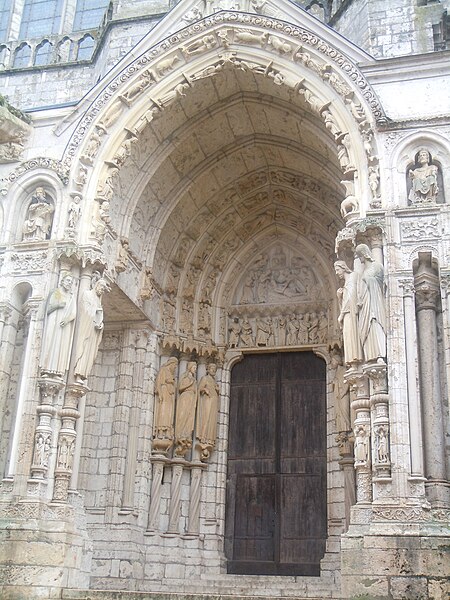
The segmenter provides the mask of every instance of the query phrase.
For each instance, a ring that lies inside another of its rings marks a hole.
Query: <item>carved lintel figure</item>
[[[156,395],[156,399],[153,430],[153,453],[167,453],[173,443],[174,433],[173,420],[174,422],[175,398],[176,391],[175,382],[175,377],[178,364],[178,359],[172,356],[160,369],[157,375],[155,389]]]
[[[241,330],[241,327],[239,323],[239,319],[236,317],[234,317],[229,329],[229,348],[236,348],[239,346]]]
[[[50,231],[52,223],[52,218],[54,211],[54,206],[48,199],[45,191],[43,187],[37,187],[34,194],[32,196],[23,227],[23,241],[41,241],[46,239]]]
[[[367,425],[360,424],[355,427],[354,433],[355,439],[354,448],[355,462],[355,466],[369,466],[369,438],[367,429]]]
[[[297,345],[299,340],[299,322],[295,314],[292,314],[288,320],[287,325],[287,346]]]
[[[255,345],[252,327],[247,317],[244,317],[242,324],[241,332],[240,336],[241,346],[247,347],[251,347]]]
[[[41,375],[56,375],[63,376],[68,369],[73,337],[76,314],[76,301],[73,292],[73,277],[69,274],[65,274],[61,279],[60,285],[50,294],[47,302],[46,315],[43,338],[43,343],[40,360]]]
[[[350,269],[344,261],[335,261],[334,266],[336,275],[344,283],[343,287],[338,289],[337,293],[340,307],[340,313],[338,318],[338,322],[342,330],[344,346],[344,360],[347,365],[357,362],[361,362],[363,358],[362,346],[358,329],[358,290],[359,278],[358,274]]]
[[[80,383],[85,383],[90,373],[95,360],[102,337],[104,325],[103,318],[102,297],[105,292],[109,290],[109,286],[105,279],[98,275],[93,278],[91,289],[85,290],[82,294],[79,305],[78,331],[75,348],[75,360],[74,373],[76,381]]]
[[[415,157],[416,168],[409,171],[409,175],[412,180],[412,187],[409,195],[409,199],[413,204],[428,203],[436,202],[437,196],[439,191],[437,179],[438,170],[437,166],[431,163],[431,154],[427,149],[421,148]]]
[[[318,339],[318,335],[319,319],[317,313],[313,312],[309,315],[308,340],[311,343],[317,343]]]
[[[270,317],[266,320],[261,318],[256,320],[256,345],[264,347],[273,344],[273,331],[272,320]]]
[[[287,321],[285,316],[281,316],[277,318],[278,340],[278,346],[282,346],[286,345],[286,333]]]
[[[176,409],[175,430],[175,454],[180,457],[184,457],[192,446],[192,439],[194,427],[198,395],[196,376],[197,368],[197,363],[193,362],[188,362],[186,370],[180,378],[178,386],[178,396]]]
[[[196,435],[201,453],[201,460],[206,461],[209,457],[216,443],[217,421],[219,402],[219,388],[216,382],[216,377],[217,367],[213,362],[207,366],[207,373],[200,379],[198,391],[199,395],[198,413]]]
[[[383,265],[374,259],[370,250],[366,244],[359,244],[355,249],[355,258],[359,258],[364,268],[361,278],[358,295],[358,322],[361,341],[365,360],[383,362],[386,355],[386,326],[384,290],[384,270]]]
[[[326,311],[321,311],[319,315],[319,321],[317,333],[318,342],[322,344],[326,342],[328,334],[328,319]]]

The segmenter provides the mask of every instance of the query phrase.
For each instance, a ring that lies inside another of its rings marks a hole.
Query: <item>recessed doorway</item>
[[[230,406],[225,549],[228,573],[243,574],[320,576],[320,559],[324,556],[327,531],[326,462],[326,363],[312,352],[247,354],[232,370]]]

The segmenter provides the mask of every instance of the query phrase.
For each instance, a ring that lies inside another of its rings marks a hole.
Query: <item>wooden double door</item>
[[[324,554],[327,531],[326,471],[326,374],[324,361],[311,352],[246,355],[232,370],[229,432],[225,550],[229,573],[247,574],[320,576],[320,561]]]

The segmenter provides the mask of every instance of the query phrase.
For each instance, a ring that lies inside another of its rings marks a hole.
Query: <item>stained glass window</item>
[[[0,42],[7,41],[8,33],[9,20],[11,11],[12,0],[2,0],[0,3]]]
[[[63,0],[25,0],[20,30],[20,39],[31,39],[59,33],[60,24],[63,4]]]
[[[101,23],[109,4],[109,0],[78,0],[75,15],[73,30],[75,31],[79,31],[97,28]]]

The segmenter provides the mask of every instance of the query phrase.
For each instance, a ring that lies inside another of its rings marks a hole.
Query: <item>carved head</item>
[[[367,260],[371,261],[372,262],[374,260],[372,256],[371,250],[369,248],[366,244],[360,244],[356,246],[355,251],[355,257],[361,259],[359,260],[363,263]]]
[[[103,293],[110,291],[110,287],[106,280],[103,278],[99,278],[96,282],[94,286],[94,289],[96,293],[99,297],[103,295]]]
[[[350,273],[351,271],[349,267],[347,265],[344,260],[339,260],[334,263],[334,269],[336,274],[339,279],[343,279],[344,277],[344,273]]]
[[[217,370],[217,366],[215,363],[211,363],[207,365],[207,373],[211,375],[213,377],[215,377]]]
[[[418,152],[416,153],[415,158],[415,163],[421,165],[431,164],[432,158],[430,152],[425,148],[420,148]]]
[[[197,369],[197,363],[193,361],[189,361],[187,365],[187,371],[193,374],[193,375],[196,373]]]
[[[74,281],[72,275],[69,273],[63,276],[61,280],[61,286],[67,291],[68,291],[72,288],[73,282]]]

